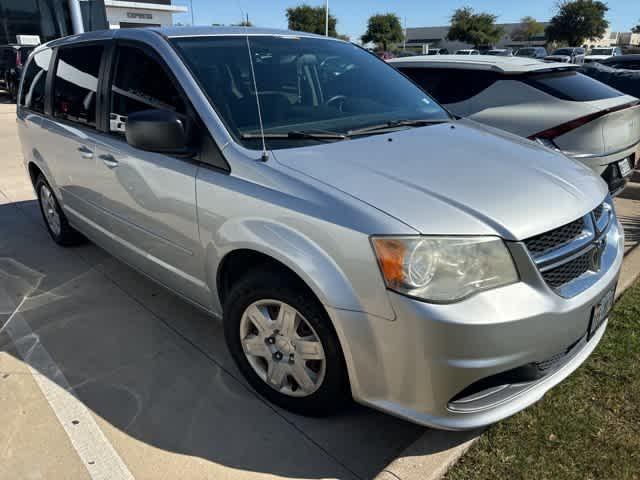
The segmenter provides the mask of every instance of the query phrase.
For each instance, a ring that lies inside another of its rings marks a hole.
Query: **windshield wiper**
[[[306,139],[329,140],[343,140],[347,138],[347,135],[333,132],[318,132],[296,131],[288,131],[290,132],[278,133],[265,133],[264,138],[269,139],[280,139],[291,140]],[[246,139],[261,139],[263,136],[259,131],[254,133],[245,133],[241,135],[241,138]]]
[[[414,120],[403,120],[389,121],[384,123],[361,128],[348,131],[346,135],[350,137],[353,136],[370,134],[375,133],[382,133],[400,127],[416,127],[444,123],[445,123],[451,120],[416,119]]]

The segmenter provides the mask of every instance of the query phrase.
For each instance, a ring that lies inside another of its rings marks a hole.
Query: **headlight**
[[[437,303],[450,303],[467,297],[477,292],[515,283],[519,278],[510,254],[502,240],[495,237],[421,237],[373,237],[372,242],[387,287],[400,293]]]

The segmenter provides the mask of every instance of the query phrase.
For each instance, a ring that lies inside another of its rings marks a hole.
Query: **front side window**
[[[300,132],[340,136],[354,130],[384,123],[405,120],[449,121],[450,117],[437,103],[393,68],[362,49],[346,42],[305,37],[249,36],[213,36],[192,38],[177,38],[172,41],[197,79],[216,110],[234,137],[248,148],[260,148],[256,85],[264,127],[270,148],[289,148],[323,140],[313,139],[300,140]],[[275,136],[287,136],[290,132],[299,141],[275,140]],[[252,61],[256,80],[254,85],[251,66]]]
[[[114,80],[111,88],[110,131],[117,133],[124,134],[126,130],[126,121],[129,114],[138,111],[154,109],[167,109],[184,116],[186,112],[186,106],[173,81],[157,60],[142,50],[134,47],[121,46],[118,53]]]
[[[53,104],[53,113],[56,117],[82,124],[95,127],[97,110],[97,91],[100,65],[104,47],[100,45],[88,45],[90,46],[69,47],[59,49],[54,83]]]
[[[39,113],[44,113],[45,97],[45,87],[47,74],[51,58],[52,51],[49,48],[36,53],[29,62],[27,69],[24,74],[24,77],[20,101],[20,105],[26,108]]]

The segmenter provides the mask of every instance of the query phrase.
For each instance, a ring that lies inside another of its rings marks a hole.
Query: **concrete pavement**
[[[227,353],[220,324],[161,288],[92,244],[68,250],[57,247],[48,237],[24,169],[15,130],[15,106],[0,104],[0,328],[0,426],[0,478],[99,478],[120,460],[125,467],[118,478],[207,478],[224,479],[318,478],[370,479],[383,469],[387,478],[424,478],[443,469],[454,453],[467,446],[471,435],[428,430],[358,406],[341,415],[325,419],[312,419],[293,415],[267,403],[248,387]],[[617,201],[620,214],[627,223],[629,248],[640,241],[640,190],[629,189],[630,194]]]

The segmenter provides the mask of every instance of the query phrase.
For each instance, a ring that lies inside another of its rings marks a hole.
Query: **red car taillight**
[[[22,62],[21,55],[20,51],[16,51],[16,57],[15,61],[17,69],[18,68],[22,68]]]
[[[637,100],[632,102],[602,110],[570,121],[552,128],[543,131],[527,137],[532,140],[540,139],[545,140],[551,140],[578,128],[596,119],[611,113],[640,105],[640,101]]]

